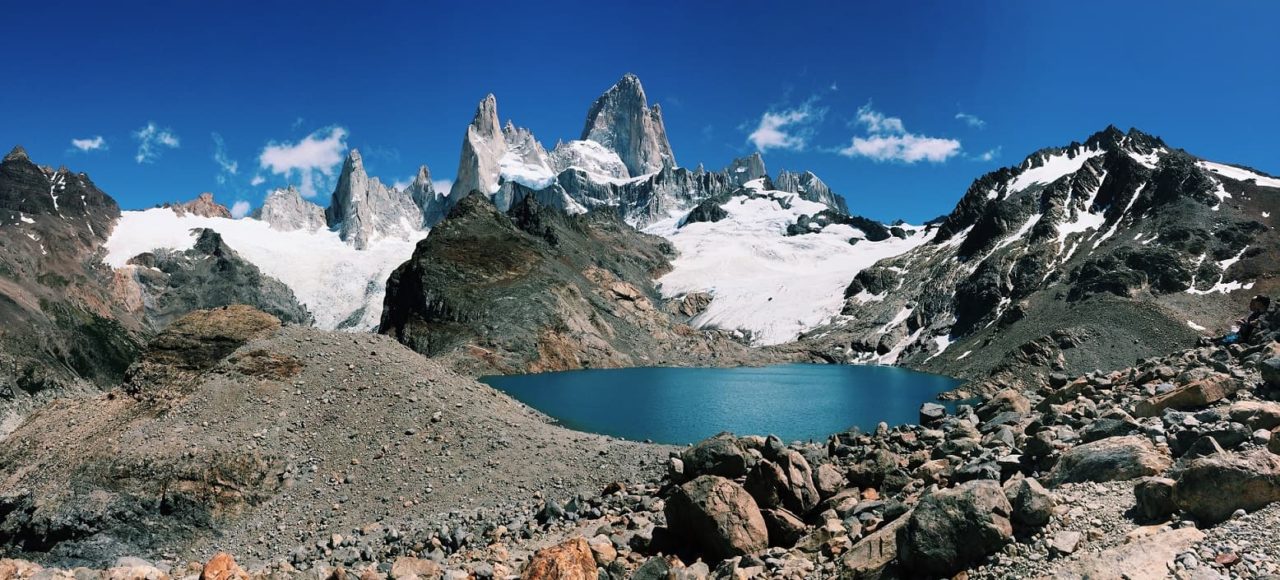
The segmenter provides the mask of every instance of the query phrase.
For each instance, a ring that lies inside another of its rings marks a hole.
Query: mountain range
[[[716,171],[678,166],[658,105],[650,105],[638,78],[628,74],[590,104],[580,139],[545,148],[531,132],[499,117],[495,96],[483,97],[463,135],[456,178],[449,192],[436,191],[426,164],[403,190],[368,175],[359,150],[349,150],[326,208],[309,201],[292,187],[274,190],[248,218],[235,219],[207,193],[190,202],[123,212],[83,174],[37,166],[18,147],[4,159],[0,180],[5,256],[0,260],[6,329],[0,342],[32,394],[44,385],[109,384],[120,376],[144,339],[186,311],[231,303],[252,303],[287,322],[329,329],[388,332],[425,353],[470,352],[487,368],[509,371],[708,361],[718,356],[856,363],[898,364],[974,379],[972,389],[991,389],[1057,372],[1079,372],[1185,346],[1207,329],[1220,330],[1247,292],[1274,292],[1277,242],[1272,221],[1280,180],[1258,171],[1199,158],[1140,131],[1107,128],[1079,142],[1034,152],[1021,163],[978,177],[950,213],[926,224],[885,224],[850,214],[847,201],[810,172],[768,172],[758,152]],[[521,323],[491,314],[513,300],[530,308]],[[675,337],[691,338],[700,348],[673,347]],[[112,347],[87,349],[83,341]]]

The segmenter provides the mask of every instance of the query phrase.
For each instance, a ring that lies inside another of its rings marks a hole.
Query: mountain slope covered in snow
[[[1272,216],[1280,207],[1280,181],[1250,170],[1204,161],[1135,129],[1125,133],[1111,127],[1082,142],[1036,152],[1018,165],[994,171],[976,180],[951,213],[941,220],[928,244],[859,272],[847,290],[842,316],[806,336],[805,347],[826,360],[896,363],[981,380],[994,389],[1019,376],[1045,376],[1054,371],[1079,372],[1131,363],[1133,357],[1167,353],[1192,344],[1203,329],[1222,333],[1213,323],[1240,316],[1251,292],[1275,293],[1279,242]],[[1047,371],[1040,375],[1023,372],[1028,366]]]
[[[826,322],[841,311],[843,290],[857,273],[882,259],[899,255],[927,241],[930,235],[921,228],[905,228],[901,237],[891,235],[873,242],[865,231],[847,223],[814,224],[797,230],[797,222],[831,209],[826,204],[802,199],[801,194],[767,189],[766,178],[750,181],[733,195],[715,201],[719,218],[694,221],[687,215],[672,217],[649,226],[645,232],[669,238],[678,252],[670,272],[659,279],[663,296],[672,297],[705,292],[712,300],[691,321],[695,326],[743,332],[754,344],[774,345],[795,339],[800,333]]]
[[[190,215],[181,216],[166,207],[142,211],[124,211],[106,244],[105,262],[115,268],[122,268],[136,255],[161,249],[190,250],[198,239],[193,230],[204,228],[217,232],[230,247],[265,274],[284,283],[314,317],[316,326],[326,329],[373,330],[380,317],[386,277],[411,255],[417,240],[385,237],[360,249],[342,239],[339,231],[327,229],[280,231],[267,222],[250,218],[236,219]]]

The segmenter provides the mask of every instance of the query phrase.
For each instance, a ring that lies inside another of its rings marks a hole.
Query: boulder
[[[1011,507],[1010,520],[1019,532],[1032,532],[1042,527],[1048,523],[1052,515],[1056,500],[1053,494],[1046,489],[1036,480],[1032,478],[1024,478],[1010,481],[1004,485],[1004,493]]]
[[[976,563],[1000,549],[1011,540],[1013,533],[1010,517],[1012,509],[999,484],[988,480],[974,480],[949,489],[938,491],[921,499],[906,521],[898,536],[898,555],[900,564],[908,575],[935,577],[947,577]]]
[[[1182,410],[1203,408],[1234,393],[1241,387],[1241,381],[1227,374],[1218,373],[1205,378],[1192,381],[1167,393],[1154,396],[1139,402],[1135,409],[1135,414],[1142,417],[1151,417],[1158,416],[1166,409],[1175,409]]]
[[[542,549],[535,553],[521,575],[521,580],[596,580],[597,574],[595,559],[586,539],[577,537],[557,545]]]
[[[762,515],[767,529],[770,546],[788,548],[792,547],[805,533],[806,527],[804,522],[794,514],[782,508],[762,510]]]
[[[1192,515],[1201,523],[1214,524],[1227,520],[1238,509],[1254,511],[1280,499],[1280,457],[1265,450],[1258,449],[1243,453],[1222,453],[1193,460],[1177,474],[1173,497],[1178,508]]]
[[[758,552],[768,547],[768,530],[756,502],[748,492],[736,483],[719,476],[702,475],[676,488],[665,505],[664,512],[672,533],[711,561]]]
[[[1051,551],[1059,555],[1068,555],[1074,553],[1077,549],[1081,541],[1083,536],[1080,532],[1072,530],[1059,530],[1048,539],[1047,543]]]
[[[761,460],[749,471],[745,484],[745,488],[762,508],[774,508],[780,505],[797,514],[806,514],[816,506],[820,500],[819,494],[813,483],[813,478],[807,462],[798,452],[789,451],[781,454],[779,464],[768,460]]]
[[[204,566],[200,576],[200,580],[249,580],[249,576],[235,561],[232,556],[224,552],[219,552],[212,557]]]
[[[1056,578],[1073,579],[1123,578],[1130,580],[1162,580],[1167,577],[1175,559],[1180,554],[1189,550],[1204,538],[1204,533],[1194,528],[1180,528],[1146,536],[1095,554],[1087,554],[1072,561],[1067,561],[1053,573]]]
[[[1030,401],[1018,391],[1013,389],[1005,389],[996,393],[976,410],[980,420],[986,421],[1003,413],[1012,413],[1018,415],[1024,415],[1032,410]]]
[[[683,473],[686,478],[693,478],[703,475],[714,475],[729,478],[735,478],[746,474],[755,463],[755,459],[735,436],[729,433],[721,433],[696,444],[682,454]]]
[[[855,544],[841,560],[848,577],[860,579],[889,578],[898,577],[894,570],[898,554],[898,536],[910,517],[909,513],[901,517],[897,518]]]
[[[929,426],[935,425],[943,420],[946,416],[946,408],[940,404],[931,402],[927,402],[922,404],[919,410],[919,424]]]
[[[1048,478],[1051,488],[1066,483],[1093,481],[1098,482],[1124,480],[1159,474],[1168,469],[1172,463],[1169,457],[1157,450],[1151,442],[1144,437],[1135,435],[1109,438],[1073,447],[1064,453],[1050,472]]]
[[[1170,479],[1158,477],[1145,477],[1136,484],[1134,490],[1136,503],[1135,512],[1140,519],[1150,522],[1163,521],[1174,513],[1177,508],[1174,498],[1175,481]]]
[[[1254,401],[1237,401],[1231,405],[1228,412],[1231,420],[1248,425],[1252,430],[1263,429],[1270,430],[1280,426],[1280,403],[1265,401]]]
[[[813,470],[813,484],[821,499],[826,499],[832,497],[844,488],[845,482],[845,478],[836,467],[828,463],[823,463]]]
[[[1276,389],[1280,389],[1280,357],[1272,357],[1258,362],[1258,369],[1264,382],[1269,388]]]

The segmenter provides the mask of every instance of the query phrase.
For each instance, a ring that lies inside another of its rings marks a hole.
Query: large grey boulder
[[[988,480],[977,480],[936,492],[922,499],[912,512],[898,536],[898,556],[901,567],[910,575],[928,577],[947,577],[976,563],[998,550],[1012,539],[1013,529],[1010,519],[1012,509],[999,484]]]
[[[721,433],[698,443],[684,452],[681,457],[686,477],[696,477],[700,475],[716,475],[729,478],[736,478],[746,474],[758,459],[750,453],[735,436],[728,433]]]
[[[676,488],[666,503],[664,510],[671,534],[712,562],[761,551],[768,547],[769,537],[765,521],[754,499],[739,485],[725,478],[712,475],[703,475]]]
[[[1169,468],[1173,462],[1168,456],[1156,449],[1148,439],[1142,436],[1123,436],[1103,439],[1071,448],[1063,454],[1049,474],[1048,481],[1051,487],[1066,483],[1115,481],[1160,474]]]
[[[1177,474],[1173,497],[1178,508],[1190,514],[1203,524],[1214,524],[1227,520],[1236,509],[1254,511],[1280,499],[1280,457],[1266,450],[1257,449],[1243,453],[1221,453],[1193,460]]]
[[[1046,525],[1051,518],[1056,501],[1053,493],[1044,488],[1038,481],[1032,478],[1024,478],[1009,481],[1004,487],[1004,493],[1011,507],[1011,521],[1019,529],[1020,533],[1026,531],[1033,531]]]

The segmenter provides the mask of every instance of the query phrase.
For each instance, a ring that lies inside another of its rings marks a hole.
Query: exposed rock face
[[[1188,348],[1199,336],[1195,322],[1234,319],[1249,295],[1275,287],[1263,274],[1276,266],[1280,236],[1259,219],[1280,211],[1280,192],[1268,178],[1240,179],[1136,129],[1124,133],[1111,126],[1080,143],[1035,152],[1018,165],[995,171],[975,180],[953,211],[934,223],[935,234],[930,243],[861,271],[854,282],[862,290],[849,295],[838,324],[813,330],[813,348],[836,360],[882,360],[880,350],[897,353],[897,363],[970,379],[972,391],[993,392],[1005,387],[1040,388],[1051,372],[1081,374],[1091,369],[1121,367],[1132,360]],[[890,325],[905,308],[911,315]]]
[[[293,185],[286,188],[278,188],[271,191],[266,198],[262,206],[254,212],[253,217],[266,222],[274,229],[284,231],[298,230],[313,231],[328,227],[324,208],[303,198],[298,190]]]
[[[98,250],[109,235],[120,212],[116,202],[98,188],[86,174],[35,165],[20,146],[0,160],[0,359],[20,396],[0,401],[0,408],[29,401],[28,395],[61,387],[72,387],[82,379],[104,386],[119,380],[139,349],[143,328],[111,295],[112,272],[97,259]]]
[[[665,132],[660,107],[656,105],[650,109],[641,82],[635,75],[627,74],[616,84],[597,99],[589,110],[581,139],[594,141],[616,152],[633,176],[637,176],[656,172],[667,166],[674,167],[676,162]]]
[[[180,204],[172,206],[173,210],[180,215],[189,214],[204,217],[209,217],[232,218],[230,211],[224,206],[214,201],[214,197],[212,193],[206,192],[200,194],[196,199]]]
[[[311,324],[311,314],[299,303],[291,290],[281,282],[264,274],[226,245],[219,234],[209,229],[201,229],[193,233],[199,237],[194,246],[186,251],[163,250],[134,257],[130,267],[117,271],[117,277],[129,276],[137,283],[142,294],[142,314],[150,328],[163,328],[175,319],[195,310],[240,304],[253,306],[293,324]]]
[[[489,196],[500,211],[506,211],[526,197],[533,197],[541,205],[573,213],[605,208],[618,214],[626,221],[643,227],[674,212],[687,209],[710,197],[728,194],[750,179],[767,178],[760,154],[741,159],[722,171],[690,170],[676,167],[657,108],[649,109],[638,80],[630,74],[592,105],[582,139],[559,144],[549,155],[529,131],[509,123],[500,127],[495,97],[488,95],[480,104],[464,138],[458,173],[447,200],[451,205],[474,190]],[[826,188],[815,184],[807,186],[819,192]]]
[[[748,182],[756,179],[769,177],[762,157],[759,152],[755,152],[746,157],[735,159],[726,169],[732,179],[733,183],[740,186]]]
[[[432,356],[461,350],[471,363],[508,372],[518,369],[546,370],[633,365],[641,353],[652,361],[668,357],[702,357],[715,350],[721,357],[746,350],[719,333],[695,331],[673,321],[672,316],[654,305],[659,300],[652,281],[655,273],[667,267],[667,245],[660,238],[641,234],[608,214],[592,213],[574,216],[540,205],[533,196],[523,198],[508,214],[500,211],[481,193],[465,196],[415,250],[413,258],[395,270],[389,278],[380,332],[391,335],[418,351]]]
[[[678,487],[666,504],[665,511],[670,528],[711,562],[760,551],[768,546],[768,530],[755,500],[742,487],[727,479],[711,475],[704,475]]]
[[[421,165],[414,179],[405,191],[411,199],[422,211],[422,227],[427,228],[433,227],[447,215],[450,206],[448,196],[449,192],[439,192],[435,190],[427,165]]]
[[[358,249],[366,249],[371,241],[379,237],[391,236],[410,239],[422,234],[423,212],[410,196],[386,186],[377,178],[370,178],[365,171],[361,155],[356,149],[351,149],[345,162],[329,206],[325,211],[326,222],[330,228],[336,228],[343,239],[351,243]]]
[[[849,213],[844,198],[832,192],[826,184],[812,172],[794,173],[783,169],[773,180],[774,189],[800,194],[802,199],[822,203],[841,213]]]
[[[493,194],[499,188],[500,162],[506,151],[506,144],[498,117],[495,95],[489,94],[481,101],[464,137],[458,169],[448,197],[454,200],[460,200],[472,191],[479,191],[487,196]]]

